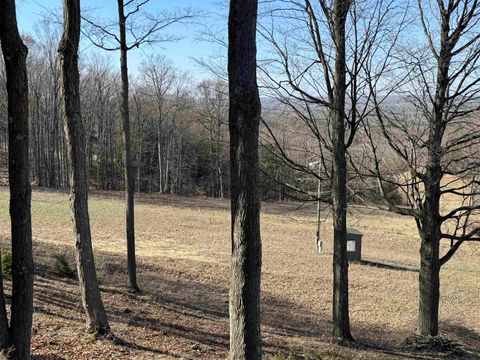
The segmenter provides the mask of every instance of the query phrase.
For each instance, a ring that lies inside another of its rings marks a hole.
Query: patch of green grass
[[[70,267],[67,256],[66,255],[62,253],[63,254],[58,254],[54,255],[55,262],[54,263],[54,272],[59,276],[65,278],[74,279],[76,274],[74,270]]]
[[[125,206],[123,202],[119,199],[108,199],[91,197],[89,200],[89,210],[92,217],[112,218],[121,218],[123,215]]]
[[[63,193],[48,193],[32,191],[32,205],[31,209],[32,213],[32,221],[39,220],[57,221],[63,218],[69,219],[70,212],[68,200],[68,195]],[[9,191],[7,187],[0,189],[0,219],[3,220],[10,221],[9,208]]]
[[[12,270],[11,266],[12,260],[10,252],[7,251],[3,249],[1,251],[1,266],[2,274],[3,278],[10,279],[12,274]]]
[[[32,192],[32,221],[62,221],[66,222],[71,220],[71,212],[68,192],[51,192],[35,191]],[[121,198],[114,199],[91,196],[89,198],[89,209],[90,217],[94,219],[99,217],[104,218],[117,218],[121,217],[123,213],[124,205]],[[5,187],[0,189],[0,220],[10,221],[9,210],[9,189]]]

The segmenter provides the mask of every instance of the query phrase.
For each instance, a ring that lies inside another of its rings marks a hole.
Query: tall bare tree
[[[274,144],[264,149],[272,149],[276,157],[307,181],[302,185],[283,182],[290,189],[306,200],[316,200],[320,211],[319,201],[331,200],[334,231],[333,294],[333,335],[341,342],[350,342],[352,338],[350,330],[348,292],[348,264],[346,256],[346,213],[348,200],[357,195],[348,185],[351,178],[348,173],[347,161],[349,149],[354,145],[358,129],[363,120],[372,112],[364,67],[368,65],[379,69],[377,76],[381,78],[395,66],[391,61],[387,61],[405,24],[404,16],[407,9],[389,0],[372,2],[342,1],[279,1],[267,2],[260,28],[260,32],[272,51],[260,63],[263,84],[272,97],[277,109],[272,119],[264,118],[267,135],[261,139]],[[283,118],[281,126],[274,116]],[[320,189],[320,181],[325,185]]]
[[[224,187],[223,178],[224,174],[223,163],[223,159],[224,133],[223,129],[227,122],[228,112],[228,87],[227,83],[219,79],[214,80],[205,80],[201,82],[197,88],[198,96],[199,100],[197,114],[197,118],[199,122],[206,131],[209,137],[211,182],[211,196],[224,198]]]
[[[80,83],[81,100],[82,102],[81,106],[83,110],[82,117],[86,126],[86,140],[88,143],[87,150],[87,169],[90,165],[91,172],[91,183],[103,189],[110,190],[119,188],[118,170],[116,166],[118,160],[122,161],[121,157],[117,160],[116,149],[118,142],[116,141],[115,134],[117,127],[117,86],[116,82],[117,76],[113,73],[110,61],[104,53],[101,57],[99,53],[93,53],[83,71],[84,75]]]
[[[353,338],[350,333],[348,287],[348,261],[346,251],[347,224],[346,213],[347,209],[346,168],[345,119],[345,100],[347,88],[346,81],[346,73],[345,26],[348,12],[352,0],[333,0],[333,10],[326,11],[327,18],[331,23],[332,36],[336,47],[334,67],[333,84],[330,113],[332,121],[332,147],[333,163],[332,180],[334,241],[333,278],[334,285],[333,292],[333,335],[343,340],[349,341]]]
[[[347,169],[346,154],[354,139],[361,119],[366,109],[365,104],[358,105],[358,99],[361,95],[360,75],[362,64],[369,56],[388,5],[378,1],[373,9],[357,8],[352,0],[338,0],[313,2],[307,0],[301,1],[271,2],[264,13],[271,14],[261,26],[260,32],[273,51],[273,56],[269,56],[261,65],[264,82],[277,101],[285,106],[291,118],[300,120],[301,125],[312,138],[311,143],[304,151],[289,151],[266,122],[267,130],[277,149],[278,156],[293,169],[322,181],[326,180],[331,188],[334,235],[333,276],[333,335],[341,341],[350,342],[352,338],[350,330],[348,292],[348,263],[346,253],[347,219]],[[318,189],[318,182],[315,191],[318,202],[323,195]]]
[[[11,347],[12,351],[8,356],[13,359],[30,359],[30,352],[33,300],[33,278],[34,274],[32,250],[31,207],[31,189],[29,177],[29,142],[28,83],[26,61],[28,51],[21,38],[17,26],[15,0],[1,0],[0,5],[0,38],[6,72],[6,84],[8,99],[8,159],[10,195],[11,236],[12,250],[12,294],[10,327],[8,323],[4,303],[2,299],[0,314],[0,344],[4,348]]]
[[[260,322],[260,299],[261,265],[262,256],[260,232],[260,217],[258,143],[261,107],[257,83],[256,35],[258,0],[231,0],[230,5],[228,33],[229,117],[231,180],[231,202],[232,248],[229,309],[230,315],[230,351],[232,359],[261,359],[262,353]]]
[[[168,96],[173,89],[177,75],[175,70],[165,57],[157,56],[153,56],[142,63],[141,71],[143,75],[145,84],[150,87],[157,112],[157,146],[158,156],[159,178],[159,192],[162,193],[166,191],[167,183],[165,173],[164,159],[162,141],[163,132],[162,125],[164,124],[173,108],[172,106],[168,106]]]
[[[118,32],[113,29],[111,25],[103,25],[99,22],[85,19],[89,26],[86,32],[87,37],[97,46],[105,50],[112,51],[120,50],[121,86],[121,107],[124,148],[124,164],[126,203],[127,264],[131,291],[136,292],[140,291],[137,283],[136,270],[135,241],[134,212],[135,170],[136,163],[132,161],[132,153],[130,129],[129,104],[128,51],[138,48],[142,45],[177,40],[178,37],[163,33],[167,28],[173,24],[188,20],[194,17],[196,13],[189,9],[180,12],[176,11],[171,13],[165,12],[156,16],[142,11],[151,0],[132,0],[125,2],[121,0],[117,0],[118,16]]]
[[[47,143],[42,146],[46,156],[45,163],[47,179],[46,185],[49,187],[57,187],[59,184],[58,178],[60,175],[56,162],[59,157],[58,141],[61,122],[59,120],[59,68],[56,49],[60,36],[57,24],[52,24],[52,19],[48,17],[44,17],[36,28],[37,43],[44,63],[40,70],[44,72],[44,81],[47,84],[43,84],[45,98],[43,101],[47,111],[44,117],[46,128],[44,133]]]
[[[61,70],[62,109],[70,166],[70,171],[69,175],[71,184],[70,201],[76,250],[76,260],[83,305],[87,316],[87,325],[90,331],[106,335],[110,330],[100,291],[96,273],[91,237],[88,208],[88,191],[85,146],[85,130],[81,115],[79,86],[78,49],[80,37],[80,0],[63,0],[64,16],[64,28],[59,47]]]
[[[127,55],[126,21],[127,17],[125,14],[123,0],[118,0],[118,13],[120,53],[121,80],[122,84],[121,93],[121,108],[123,130],[124,152],[125,187],[126,195],[126,227],[127,249],[127,259],[130,287],[133,292],[139,292],[140,290],[137,283],[136,270],[135,241],[134,212],[135,171],[133,167],[131,149],[130,123],[129,114],[129,85]]]
[[[476,0],[454,0],[431,2],[419,0],[416,17],[424,33],[417,45],[404,49],[403,72],[397,71],[390,83],[403,84],[390,91],[370,72],[369,80],[375,111],[375,121],[365,123],[370,155],[363,171],[375,179],[389,209],[415,219],[421,240],[420,253],[418,333],[425,336],[437,336],[439,328],[440,268],[452,257],[462,244],[469,241],[480,241],[480,227],[478,219],[480,212],[478,175],[480,171],[478,148],[480,141],[479,121],[480,77],[480,36],[478,32],[480,21],[480,2]],[[392,201],[392,192],[402,195],[403,204],[397,204]],[[392,154],[389,164],[385,160],[385,146]],[[442,248],[442,240],[450,245]],[[455,201],[443,201],[448,196]]]

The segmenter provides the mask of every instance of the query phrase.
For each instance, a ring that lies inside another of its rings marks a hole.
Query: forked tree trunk
[[[134,167],[132,166],[131,141],[129,111],[129,86],[127,60],[126,30],[125,26],[126,20],[124,13],[124,7],[123,0],[118,0],[119,27],[120,35],[120,47],[121,59],[120,57],[122,87],[121,96],[121,110],[123,129],[124,155],[125,188],[126,196],[126,227],[127,249],[127,263],[129,280],[131,291],[136,293],[140,291],[137,284],[136,271],[135,239],[134,216],[134,200],[135,182]]]
[[[262,352],[260,322],[261,243],[260,232],[260,205],[258,189],[259,182],[258,173],[258,140],[261,109],[256,76],[256,46],[257,0],[232,0],[230,3],[228,64],[230,101],[229,118],[231,173],[231,199],[232,247],[229,309],[230,313],[230,347],[231,359],[260,360]]]
[[[346,193],[346,159],[345,136],[345,109],[346,75],[345,26],[350,0],[334,0],[333,16],[334,36],[336,48],[334,83],[335,84],[332,108],[330,111],[332,120],[333,176],[332,190],[333,202],[334,249],[333,262],[333,334],[340,342],[349,342],[353,340],[350,332],[349,315],[348,274],[348,264],[346,248],[347,238],[346,229],[347,225],[346,218],[347,202]]]
[[[91,237],[88,208],[88,196],[85,145],[85,131],[81,116],[79,86],[78,55],[78,49],[80,34],[80,0],[63,0],[64,16],[64,25],[62,38],[59,47],[61,70],[62,108],[64,125],[66,137],[68,158],[70,163],[69,174],[71,188],[70,197],[70,202],[76,250],[76,261],[83,305],[87,316],[87,325],[90,331],[104,334],[110,331],[97,279]]]
[[[11,231],[12,251],[12,288],[11,317],[9,333],[9,345],[13,350],[9,356],[13,359],[30,359],[30,349],[33,302],[33,268],[31,218],[31,188],[29,178],[29,141],[28,86],[26,62],[28,50],[23,43],[17,28],[15,4],[14,0],[0,0],[0,38],[6,70],[8,102],[8,128],[9,144],[8,148],[9,170],[10,202]],[[0,326],[6,326],[2,319]]]

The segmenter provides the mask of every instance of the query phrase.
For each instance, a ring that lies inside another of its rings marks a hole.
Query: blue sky
[[[174,66],[182,70],[191,72],[193,76],[197,78],[208,75],[203,73],[191,58],[194,57],[199,58],[211,56],[214,52],[209,44],[197,41],[199,28],[192,25],[175,25],[169,28],[169,32],[182,37],[181,41],[135,49],[129,52],[129,69],[131,73],[136,73],[142,57],[153,52],[162,54],[172,60]],[[17,17],[19,29],[22,34],[35,35],[35,25],[42,17],[46,13],[50,11],[61,16],[62,12],[62,0],[17,0]],[[218,22],[218,26],[227,25],[227,16],[217,15],[223,11],[218,0],[151,0],[145,7],[151,14],[164,10],[171,10],[189,7],[194,9],[216,14],[209,22]],[[90,9],[98,18],[115,20],[117,13],[116,0],[81,0],[82,9]],[[91,46],[86,39],[81,46],[86,53]],[[111,53],[112,60],[118,59],[119,53]]]

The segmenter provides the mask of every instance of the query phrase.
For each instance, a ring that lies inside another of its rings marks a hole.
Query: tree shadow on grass
[[[357,340],[356,344],[360,349],[365,348],[381,354],[396,356],[407,359],[430,359],[428,360],[445,359],[480,360],[480,334],[473,330],[458,324],[453,324],[447,321],[440,321],[440,337],[436,338],[430,338],[420,337],[414,334],[391,334],[395,336],[401,335],[397,338],[403,340],[401,344],[397,346],[389,346],[384,344],[380,344],[377,340],[373,339],[362,338]],[[435,346],[422,346],[430,342],[435,344]],[[419,338],[421,343],[416,342]],[[442,346],[437,346],[437,342]]]
[[[174,356],[163,348],[152,347],[135,340],[135,331],[124,332],[115,330],[115,323],[122,323],[128,328],[149,329],[155,334],[184,341],[187,348],[181,355],[202,358],[195,349],[189,349],[198,345],[203,349],[218,354],[228,354],[229,343],[228,306],[228,284],[215,285],[172,274],[168,269],[151,263],[145,265],[146,259],[139,259],[140,269],[146,269],[142,272],[141,281],[145,286],[141,295],[128,294],[126,287],[120,287],[100,270],[102,281],[102,290],[110,321],[117,336],[123,340],[118,343],[126,347],[156,354],[165,353]],[[262,299],[264,338],[264,346],[266,354],[273,354],[283,349],[288,349],[287,337],[317,337],[321,332],[316,315],[310,312],[305,314],[297,305],[264,293]],[[83,318],[83,314],[77,280],[59,278],[49,271],[47,266],[37,266],[35,297],[35,308],[37,312],[66,321],[77,321]],[[115,269],[124,264],[124,258],[115,253],[96,251],[96,259],[108,259],[108,262],[98,261],[104,268]],[[52,254],[69,250],[42,242],[40,246],[42,253]],[[218,358],[223,356],[211,356],[203,355],[207,358]]]
[[[150,347],[137,344],[137,343],[126,340],[114,335],[111,336],[104,339],[112,342],[116,345],[124,347],[129,349],[146,352],[153,354],[169,356],[177,358],[183,358],[182,356],[174,352],[166,350],[162,350]]]
[[[480,359],[480,334],[474,330],[468,328],[463,325],[449,321],[440,323],[442,332],[447,338],[451,338],[455,341],[460,342],[464,346],[471,357],[476,359]]]
[[[359,264],[366,266],[390,270],[400,271],[411,272],[420,272],[417,268],[396,264],[383,262],[367,260],[363,259],[355,262]]]
[[[116,342],[118,346],[155,355],[201,359],[225,358],[228,354],[229,342],[228,313],[228,284],[216,284],[195,280],[191,277],[173,273],[167,268],[143,258],[139,259],[139,268],[142,282],[145,286],[141,295],[128,294],[126,286],[119,286],[114,274],[110,274],[106,269],[108,264],[115,264],[109,269],[121,269],[125,262],[124,256],[106,251],[97,251],[95,255],[101,265],[102,290],[108,314],[115,333],[121,340]],[[295,341],[301,339],[304,346],[314,350],[331,347],[331,322],[328,313],[319,314],[304,306],[263,292],[262,297],[262,327],[264,342],[264,353],[268,356],[281,352],[288,352]],[[61,247],[38,241],[37,246],[43,257],[36,267],[35,300],[36,310],[54,318],[62,319],[61,326],[67,326],[65,322],[83,323],[83,310],[77,281],[59,278],[50,272],[45,257],[63,251],[74,253],[71,246]],[[375,354],[389,358],[420,359],[440,359],[436,354],[417,353],[402,346],[383,344],[374,337],[384,331],[366,323],[354,323],[354,334],[369,334],[358,339],[356,351],[365,352],[364,358],[368,358],[369,354]],[[450,326],[447,331],[456,332],[461,339],[468,338],[468,344],[479,345],[480,335],[469,329]],[[149,332],[152,337],[164,339],[161,345],[152,345],[146,338],[136,338],[141,331]],[[405,339],[405,333],[389,329],[389,339]],[[171,342],[177,344],[171,349]]]

